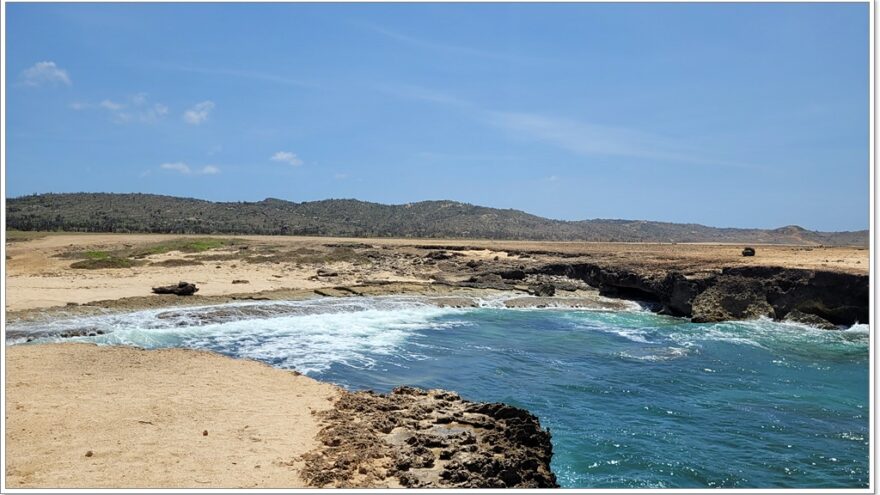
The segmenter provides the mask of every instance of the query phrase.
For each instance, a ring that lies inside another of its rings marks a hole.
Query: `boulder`
[[[550,297],[555,295],[556,289],[555,285],[550,283],[541,283],[543,284],[534,285],[529,288],[529,293],[536,296],[543,297]]]
[[[750,247],[745,247],[742,251],[742,256],[755,256],[756,252],[754,248]]]
[[[158,294],[172,294],[180,296],[189,296],[194,294],[198,289],[195,284],[189,283],[181,280],[178,284],[174,285],[156,287],[152,288],[152,292]]]

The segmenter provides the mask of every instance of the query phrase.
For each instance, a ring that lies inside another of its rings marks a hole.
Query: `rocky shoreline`
[[[73,270],[64,254],[93,248],[92,238],[45,239],[46,248],[16,251],[11,294],[39,298],[39,291],[16,290],[14,286],[39,280],[71,297],[66,305],[38,306],[6,312],[7,323],[17,324],[80,316],[153,309],[160,311],[158,318],[177,318],[183,307],[205,306],[185,314],[191,324],[210,324],[228,319],[273,317],[293,310],[281,301],[328,297],[413,296],[442,307],[475,307],[492,297],[508,308],[560,307],[615,311],[634,307],[632,301],[663,314],[709,322],[767,317],[830,329],[869,321],[869,280],[858,250],[793,247],[758,248],[758,257],[742,258],[735,248],[722,246],[556,245],[552,248],[501,249],[496,245],[358,242],[328,243],[326,239],[277,241],[239,240],[227,247],[196,254],[176,252],[148,257],[154,265],[89,271]],[[342,392],[329,410],[313,412],[320,426],[317,437],[320,446],[290,462],[302,464],[301,477],[311,486],[346,487],[544,488],[558,486],[549,465],[553,454],[549,434],[529,412],[506,405],[471,403],[450,392],[401,387],[388,394]],[[32,335],[32,328],[6,329],[7,343],[42,337],[81,337],[103,330],[86,326]],[[97,285],[111,287],[128,277],[139,282],[123,296],[111,290],[92,292]],[[848,262],[841,270],[813,268],[828,261],[832,253]],[[219,305],[263,300],[266,304],[238,306],[233,313]],[[168,274],[168,260],[193,263]],[[169,286],[172,294],[149,294],[152,288]],[[126,239],[106,239],[113,247]],[[772,260],[784,260],[785,266],[774,265]],[[141,279],[159,282],[141,285]],[[190,284],[180,285],[178,275]]]
[[[660,313],[689,318],[695,322],[713,322],[763,317],[804,323],[827,328],[869,322],[869,277],[865,275],[823,271],[772,267],[747,267],[725,268],[716,273],[689,275],[676,271],[661,273],[641,273],[623,268],[616,268],[587,263],[564,264],[549,264],[536,270],[537,273],[560,275],[583,281],[598,289],[602,295],[657,303],[657,309]]]
[[[475,403],[464,400],[454,393],[440,390],[427,391],[410,387],[398,387],[388,394],[378,394],[368,391],[342,394],[332,409],[318,414],[324,423],[318,437],[324,446],[302,457],[306,464],[302,474],[311,486],[339,488],[365,487],[448,488],[553,488],[558,486],[550,467],[552,448],[550,433],[542,428],[537,417],[522,409],[499,403]]]

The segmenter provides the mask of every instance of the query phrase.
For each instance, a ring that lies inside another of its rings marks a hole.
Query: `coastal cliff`
[[[558,275],[586,282],[607,296],[634,299],[656,303],[659,312],[676,316],[690,317],[694,322],[712,322],[762,317],[803,322],[819,326],[869,323],[869,277],[865,275],[824,271],[761,266],[724,268],[717,273],[685,274],[678,271],[661,272],[632,270],[589,263],[555,263],[534,269],[534,273]]]

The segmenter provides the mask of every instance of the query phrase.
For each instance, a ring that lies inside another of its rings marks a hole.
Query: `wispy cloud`
[[[33,87],[48,85],[56,85],[60,84],[68,86],[73,84],[67,72],[57,66],[55,62],[49,61],[39,62],[21,72],[21,80],[23,85]]]
[[[108,110],[112,112],[117,112],[126,107],[123,104],[114,102],[108,99],[105,99],[98,104],[100,107]]]
[[[71,110],[80,111],[94,109],[99,109],[107,112],[113,122],[122,124],[132,122],[152,123],[160,120],[168,114],[169,108],[161,103],[149,103],[147,93],[138,93],[122,101],[116,101],[109,99],[105,99],[96,104],[83,101],[72,102],[68,106]]]
[[[617,156],[648,159],[670,163],[745,168],[752,168],[753,165],[716,158],[714,154],[691,144],[686,140],[629,127],[613,126],[587,121],[529,112],[503,111],[485,108],[446,92],[416,86],[400,85],[376,86],[377,90],[402,98],[423,101],[453,108],[474,121],[502,131],[518,139],[539,142],[583,156]]]
[[[467,46],[429,40],[402,33],[377,24],[366,22],[354,22],[355,25],[372,32],[406,45],[443,54],[464,56],[518,63],[525,63],[548,62],[547,58],[530,57],[508,52],[489,50]]]
[[[473,104],[465,100],[445,92],[423,87],[401,84],[381,84],[374,86],[374,89],[383,93],[400,98],[409,99],[450,106],[454,106],[466,109],[475,109]]]
[[[218,167],[211,165],[207,165],[197,170],[193,170],[190,166],[183,162],[174,162],[170,163],[164,163],[159,166],[160,169],[176,172],[185,175],[214,175],[220,173],[220,169]]]
[[[253,80],[275,84],[306,88],[317,88],[319,85],[311,81],[269,72],[220,68],[212,68],[181,66],[161,64],[153,64],[154,67],[165,70],[214,76],[221,76]]]
[[[625,127],[611,126],[532,113],[488,111],[486,115],[488,122],[494,126],[512,133],[521,138],[539,141],[584,156],[594,156],[598,155],[640,158],[682,164],[705,165],[746,168],[750,165],[710,157],[708,153],[680,139]]]
[[[295,154],[291,152],[285,151],[279,151],[274,154],[269,160],[288,164],[295,167],[303,164],[303,161]]]
[[[216,105],[211,101],[203,101],[186,110],[183,115],[183,120],[189,124],[194,125],[199,125],[207,120],[210,113]]]
[[[351,176],[347,173],[334,173],[333,178],[336,180],[345,180],[349,178]]]

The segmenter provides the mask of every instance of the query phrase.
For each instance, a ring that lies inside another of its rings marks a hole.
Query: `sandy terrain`
[[[196,236],[104,234],[52,234],[35,240],[7,243],[6,310],[11,311],[150,295],[150,287],[175,283],[184,280],[198,284],[200,296],[215,296],[287,289],[313,289],[387,281],[428,283],[442,271],[442,266],[423,264],[418,261],[428,250],[452,246],[470,248],[456,251],[463,259],[527,263],[575,257],[590,261],[651,268],[690,271],[717,270],[727,266],[764,265],[861,273],[868,273],[869,250],[864,249],[785,246],[757,246],[758,256],[742,258],[739,245],[599,243],[491,241],[467,240],[354,239],[261,236],[237,236],[233,238],[249,245],[247,252],[234,247],[214,249],[200,253],[167,252],[146,257],[142,266],[107,269],[70,269],[73,259],[57,256],[84,250],[113,250]],[[375,248],[383,260],[300,261],[295,255],[268,257],[304,249],[324,253],[332,252],[334,245],[365,244]],[[153,265],[168,260],[203,260],[202,264],[170,267]],[[316,277],[316,270],[322,268],[336,272],[334,277]],[[266,262],[245,262],[244,257],[265,254]],[[246,284],[234,284],[233,280],[247,280]],[[226,239],[231,236],[213,236]]]
[[[153,351],[74,344],[6,347],[6,484],[7,488],[36,487],[94,488],[101,487],[277,488],[305,486],[298,473],[304,464],[298,457],[317,447],[318,420],[311,412],[328,410],[340,391],[334,386],[251,361],[235,360],[204,352],[174,349]]]

